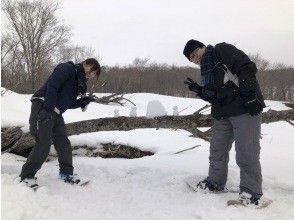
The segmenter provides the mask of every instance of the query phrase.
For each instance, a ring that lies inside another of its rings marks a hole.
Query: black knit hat
[[[188,58],[186,59],[190,60],[190,54],[196,49],[200,47],[206,46],[201,42],[193,39],[192,39],[187,42],[183,51],[183,54]]]

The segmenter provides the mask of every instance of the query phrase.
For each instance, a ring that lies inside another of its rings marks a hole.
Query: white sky
[[[72,27],[72,42],[93,47],[102,58],[102,63],[107,65],[124,64],[129,64],[137,57],[147,57],[154,61],[180,65],[190,64],[182,54],[185,43],[192,38],[199,40],[206,44],[215,44],[224,41],[235,45],[246,52],[253,53],[258,52],[272,63],[277,62],[282,62],[289,65],[294,65],[293,53],[294,49],[294,0],[175,0],[67,0],[62,0],[59,12],[66,24]]]

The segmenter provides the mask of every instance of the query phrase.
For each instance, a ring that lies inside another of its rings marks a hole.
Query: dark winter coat
[[[86,84],[87,80],[84,73],[84,70],[81,64],[74,65],[71,61],[67,63],[62,63],[58,65],[45,83],[39,90],[34,93],[33,97],[41,97],[45,98],[43,107],[46,111],[51,112],[56,108],[62,113],[71,108],[76,108],[81,107],[81,101],[77,98],[79,94],[80,87],[82,87],[86,90]],[[82,91],[85,93],[87,91]]]
[[[247,90],[251,92],[253,91],[261,102],[263,107],[265,107],[264,100],[261,93],[260,88],[256,79],[257,69],[255,63],[251,61],[247,55],[242,51],[238,49],[234,46],[230,44],[224,43],[220,43],[215,46],[215,58],[216,62],[213,69],[214,77],[214,81],[212,84],[205,86],[206,93],[210,96],[206,96],[204,92],[200,97],[205,100],[210,102],[212,105],[211,112],[212,116],[216,119],[224,119],[233,116],[237,116],[248,112],[244,106],[244,97]],[[242,85],[236,86],[233,82],[229,81],[224,84],[224,77],[227,70],[228,70],[233,74],[238,76],[239,82]]]

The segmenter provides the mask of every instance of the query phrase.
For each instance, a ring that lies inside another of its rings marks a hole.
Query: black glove
[[[261,113],[263,109],[263,105],[261,101],[257,98],[256,94],[252,94],[246,97],[243,97],[243,98],[245,102],[244,104],[246,109],[251,116],[253,116],[257,115]]]
[[[80,99],[80,107],[83,108],[84,108],[92,101],[94,100],[90,97],[88,96],[86,97],[84,97]]]
[[[86,82],[78,78],[78,94],[79,94],[81,95],[86,94],[87,90],[87,86]]]
[[[190,78],[188,77],[184,83],[188,85],[189,90],[194,92],[198,94],[199,96],[202,91],[202,87],[199,85],[194,81]]]
[[[209,89],[204,86],[201,92],[199,92],[200,99],[201,97],[202,99],[207,101],[211,103],[216,101],[216,93],[213,91]]]
[[[37,120],[37,121],[43,124],[44,124],[51,120],[52,118],[52,114],[47,111],[44,109],[43,109],[38,113]]]

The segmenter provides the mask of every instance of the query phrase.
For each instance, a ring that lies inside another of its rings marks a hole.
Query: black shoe
[[[239,195],[239,201],[242,202],[243,205],[246,206],[250,205],[254,205],[258,206],[259,205],[260,197],[256,197],[249,193],[245,192],[241,192]]]
[[[21,179],[20,183],[21,182],[24,182],[28,187],[33,188],[37,188],[38,186],[37,182],[37,178],[35,177],[31,178],[27,178]]]
[[[72,184],[77,184],[81,181],[80,179],[75,176],[77,175],[69,175],[60,173],[59,176],[59,178],[63,180],[64,182]]]
[[[197,188],[203,190],[208,190],[212,192],[219,192],[224,191],[224,187],[220,187],[216,184],[206,179],[202,180],[204,181],[200,181],[197,185]]]

